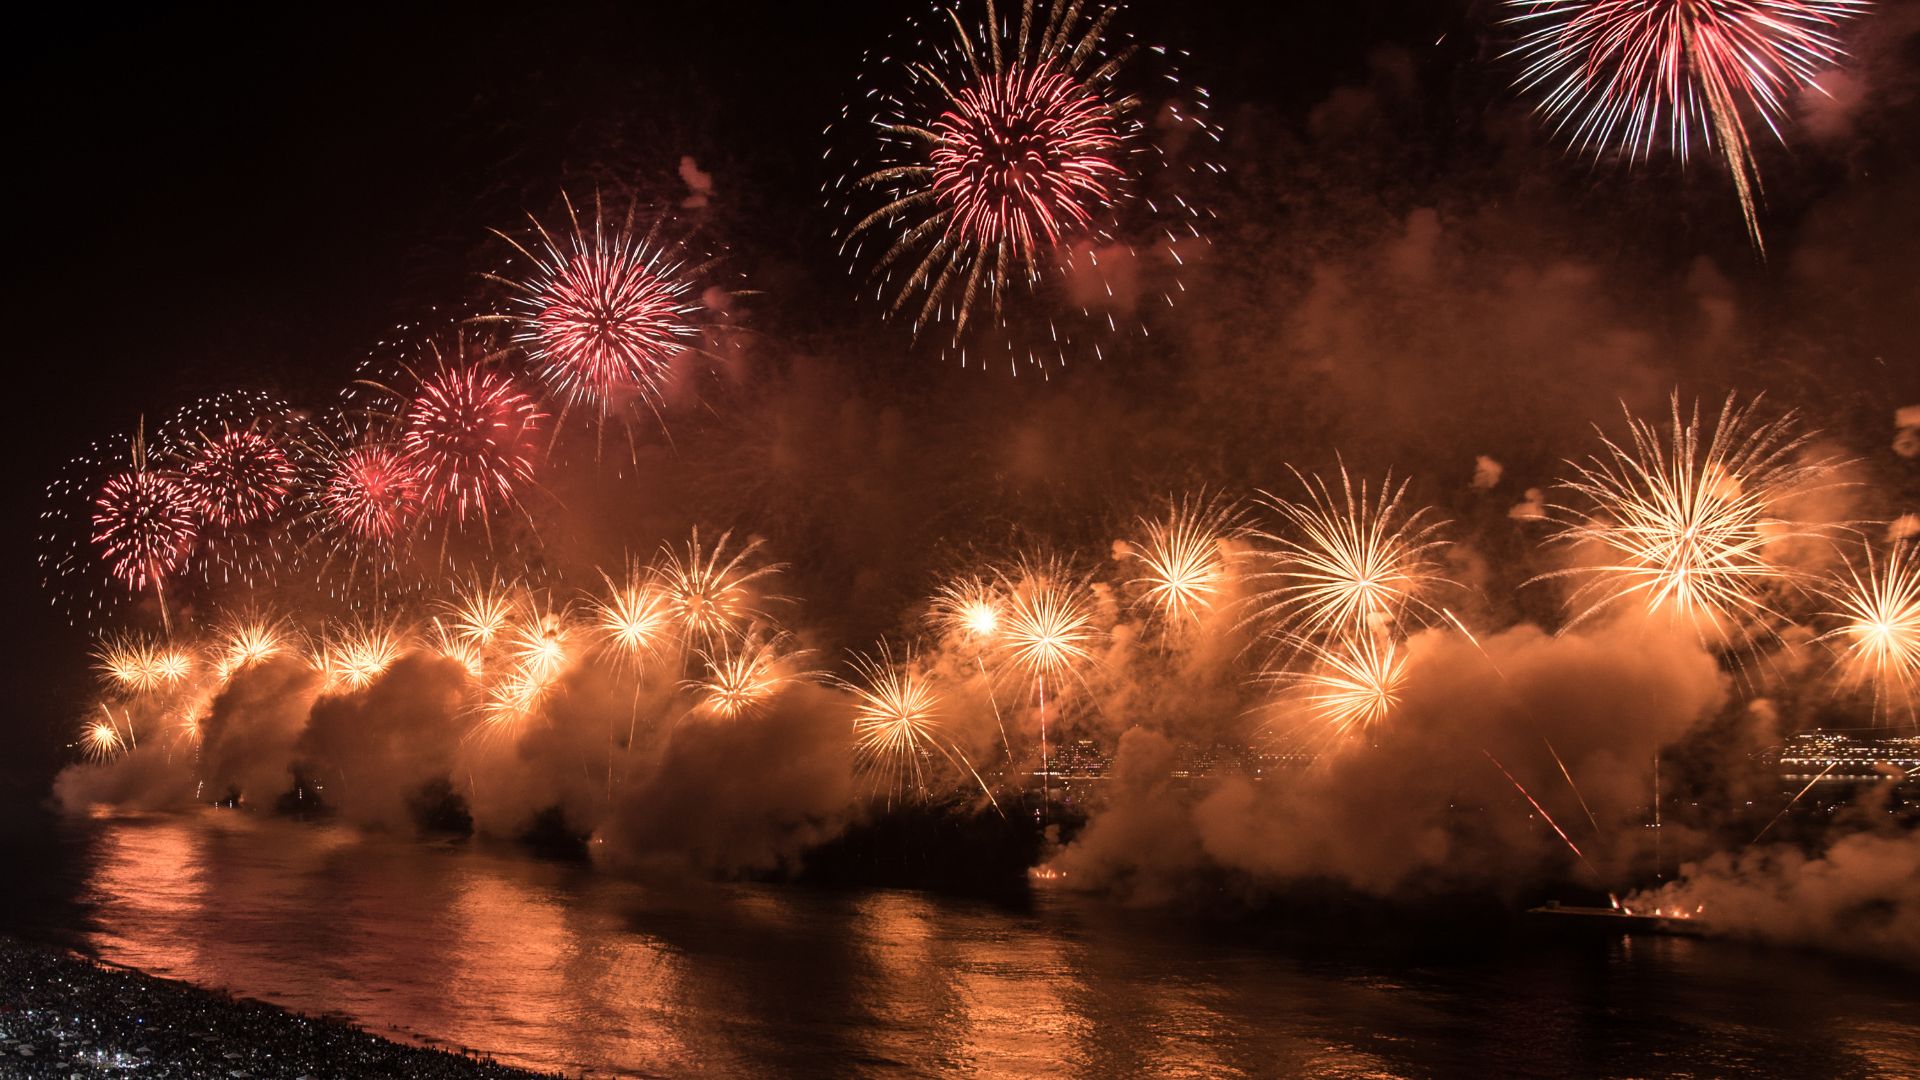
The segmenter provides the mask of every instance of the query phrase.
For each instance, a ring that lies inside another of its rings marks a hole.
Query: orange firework
[[[753,713],[770,701],[789,685],[817,673],[791,671],[791,665],[805,655],[804,651],[786,651],[791,642],[788,634],[777,631],[770,633],[749,632],[738,641],[718,651],[702,651],[697,654],[704,668],[704,677],[686,683],[688,688],[701,696],[699,708],[707,714],[726,720],[734,720]]]
[[[696,527],[683,552],[663,544],[660,562],[651,570],[654,582],[664,595],[666,605],[685,639],[710,644],[739,632],[742,626],[759,616],[751,585],[780,572],[779,564],[748,565],[763,543],[755,537],[728,553],[731,532],[724,532],[710,548],[703,546]]]
[[[938,698],[925,678],[915,672],[911,654],[898,666],[883,645],[879,657],[855,656],[853,661],[859,680],[843,684],[856,698],[853,725],[856,758],[860,765],[878,778],[891,799],[910,788],[925,792],[926,759],[930,750],[945,753],[933,739],[939,728]]]
[[[344,630],[323,645],[311,663],[321,673],[323,692],[357,691],[367,688],[404,655],[408,647],[407,639],[394,627],[362,626]]]
[[[649,658],[657,654],[665,643],[674,620],[668,594],[630,565],[625,580],[619,583],[603,573],[608,595],[590,600],[593,630],[600,636],[603,649],[616,655],[620,661],[637,669]]]
[[[529,610],[526,616],[512,628],[507,641],[508,656],[525,677],[537,683],[547,684],[556,680],[570,667],[572,627],[569,611],[563,608],[558,610]]]
[[[1091,602],[1092,590],[1057,562],[1024,562],[1017,571],[1002,578],[1002,590],[1006,599],[996,624],[997,653],[1015,669],[1042,686],[1049,678],[1056,682],[1093,660],[1092,649],[1100,637]]]
[[[284,626],[279,620],[257,616],[241,616],[227,623],[218,634],[209,653],[217,679],[224,681],[240,670],[283,654],[287,648]]]
[[[1821,590],[1836,607],[1827,614],[1841,625],[1821,637],[1841,643],[1843,662],[1854,679],[1873,682],[1878,692],[1892,692],[1910,700],[1920,671],[1920,573],[1905,542],[1896,542],[1881,560],[1875,560],[1871,546],[1866,548],[1862,565],[1847,561],[1844,578],[1836,578]]]
[[[1664,439],[1655,425],[1627,416],[1630,440],[1625,446],[1601,435],[1605,452],[1575,466],[1576,473],[1563,486],[1589,504],[1584,511],[1566,511],[1556,539],[1573,546],[1584,564],[1549,576],[1577,574],[1586,578],[1572,597],[1576,624],[1619,604],[1636,601],[1648,612],[1690,622],[1702,636],[1733,644],[1733,628],[1745,621],[1775,618],[1768,593],[1796,576],[1775,557],[1783,542],[1817,534],[1818,529],[1782,516],[1781,507],[1788,499],[1831,484],[1832,463],[1807,457],[1810,434],[1797,432],[1793,414],[1766,422],[1755,417],[1756,402],[1741,408],[1730,395],[1711,429],[1703,427],[1697,403],[1690,416],[1682,416],[1678,395],[1671,400],[1671,428]]]
[[[1364,479],[1356,488],[1343,464],[1341,468],[1342,494],[1336,498],[1323,478],[1295,473],[1307,495],[1305,501],[1285,500],[1262,491],[1261,502],[1278,514],[1287,531],[1254,534],[1272,546],[1262,554],[1270,568],[1256,578],[1263,591],[1254,597],[1255,617],[1280,639],[1297,642],[1360,631],[1384,629],[1413,615],[1433,615],[1423,595],[1444,581],[1433,555],[1445,545],[1436,535],[1443,523],[1431,520],[1426,507],[1408,511],[1402,506],[1407,484],[1394,485],[1389,475],[1374,499]]]
[[[959,579],[942,588],[933,599],[931,617],[933,623],[941,632],[977,645],[983,645],[991,639],[999,627],[1004,599],[990,583],[980,577],[968,576]]]
[[[464,641],[479,648],[491,647],[508,630],[520,606],[510,588],[496,583],[475,585],[447,607],[451,631]]]
[[[109,684],[127,693],[139,696],[174,689],[192,673],[192,657],[184,650],[135,636],[124,636],[103,640],[94,648],[95,665]]]
[[[1142,539],[1126,546],[1129,556],[1140,564],[1141,575],[1129,583],[1139,594],[1140,601],[1157,614],[1171,629],[1189,627],[1212,610],[1226,588],[1230,571],[1230,543],[1247,532],[1234,505],[1211,500],[1185,499],[1170,506],[1164,517],[1140,520]]]
[[[1300,691],[1302,700],[1312,715],[1339,737],[1367,731],[1387,719],[1399,702],[1399,694],[1406,675],[1406,656],[1387,635],[1363,631],[1343,637],[1330,646],[1310,649],[1311,664],[1303,673],[1282,677]]]
[[[103,706],[104,719],[90,722],[83,727],[78,745],[88,759],[96,763],[101,763],[111,758],[127,745],[127,741],[120,732],[118,722]]]

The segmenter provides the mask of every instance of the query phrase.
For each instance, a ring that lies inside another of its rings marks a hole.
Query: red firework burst
[[[1185,251],[1204,242],[1194,183],[1218,168],[1202,159],[1218,133],[1205,119],[1205,95],[1184,91],[1168,50],[1144,48],[1115,28],[1121,7],[1110,0],[1064,3],[958,0],[911,24],[905,39],[873,55],[877,82],[843,115],[852,161],[829,186],[844,199],[843,250],[872,273],[889,315],[909,320],[916,337],[941,329],[949,339],[943,349],[963,362],[1045,363],[1084,351],[1101,356],[1105,340],[1137,317],[1137,301],[1151,291],[1171,305]]]
[[[353,539],[374,544],[390,543],[421,508],[421,485],[406,457],[397,449],[379,444],[366,444],[350,449],[329,464],[319,492],[319,500],[331,522]]]
[[[222,528],[240,527],[273,515],[283,506],[295,480],[295,468],[287,452],[271,438],[252,429],[227,429],[214,436],[205,437],[191,452],[182,470],[182,482],[204,522]]]
[[[1039,247],[1058,243],[1064,232],[1083,230],[1093,221],[1094,211],[1112,201],[1109,185],[1124,174],[1116,159],[1123,145],[1107,105],[1084,84],[1046,62],[1029,67],[1011,67],[955,92],[952,105],[932,126],[938,140],[931,149],[932,186],[938,200],[953,211],[946,228],[964,237],[966,243],[987,246],[1006,244],[1020,260],[1030,259]]]
[[[695,279],[702,269],[681,245],[661,240],[662,221],[642,236],[636,234],[631,214],[624,225],[606,225],[597,213],[591,229],[584,229],[569,202],[570,234],[558,239],[536,220],[538,243],[528,248],[501,234],[532,262],[531,272],[522,279],[505,281],[519,293],[516,339],[528,347],[540,379],[563,401],[596,409],[603,417],[621,402],[637,397],[651,408],[658,405],[674,359],[699,332]]]
[[[1755,245],[1762,246],[1757,207],[1759,180],[1748,124],[1755,118],[1779,139],[1791,96],[1844,54],[1839,24],[1871,7],[1871,0],[1505,0],[1521,12],[1510,19],[1524,30],[1514,52],[1529,62],[1518,84],[1542,95],[1541,111],[1574,146],[1598,154],[1616,149],[1633,158],[1646,157],[1661,140],[1683,159],[1702,140],[1727,160]]]
[[[419,485],[422,506],[436,513],[450,512],[463,522],[470,511],[485,518],[493,508],[514,502],[518,488],[533,478],[534,436],[544,416],[535,400],[503,373],[475,366],[442,368],[422,382],[406,410],[400,457]]]
[[[179,481],[141,467],[113,476],[103,486],[94,500],[91,538],[114,576],[136,592],[151,584],[157,588],[186,563],[199,534],[195,500]]]

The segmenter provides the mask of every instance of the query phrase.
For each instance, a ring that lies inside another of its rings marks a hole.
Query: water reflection
[[[191,817],[102,820],[85,830],[84,943],[106,959],[314,1012],[342,1012],[374,1031],[471,1047],[526,1066],[602,1075],[1333,1076],[1696,1074],[1920,1075],[1920,1011],[1904,980],[1818,958],[1687,940],[1463,943],[1434,955],[1351,948],[1252,945],[1248,934],[1046,894],[1024,909],[906,892],[826,893],[791,887],[645,885],[467,844],[425,844],[212,811]]]

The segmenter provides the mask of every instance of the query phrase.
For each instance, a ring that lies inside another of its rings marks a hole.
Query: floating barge
[[[1567,905],[1555,901],[1527,910],[1528,917],[1536,924],[1578,930],[1617,933],[1638,933],[1685,936],[1704,936],[1705,928],[1695,915],[1657,910],[1651,913],[1632,911],[1618,906],[1606,907]]]

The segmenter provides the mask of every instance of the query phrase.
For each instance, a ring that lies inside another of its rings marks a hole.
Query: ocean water
[[[420,842],[224,811],[182,816],[113,817],[66,824],[15,846],[16,884],[0,904],[0,929],[61,942],[119,964],[312,1012],[341,1014],[380,1034],[481,1050],[513,1064],[598,1076],[1544,1076],[1920,1076],[1920,978],[1854,960],[1712,939],[1550,934],[1479,925],[1383,935],[1375,922],[1290,925],[1276,916],[1226,921],[1167,911],[1137,911],[1053,887],[995,901],[902,891],[829,891],[785,885],[647,884],[469,842]]]

